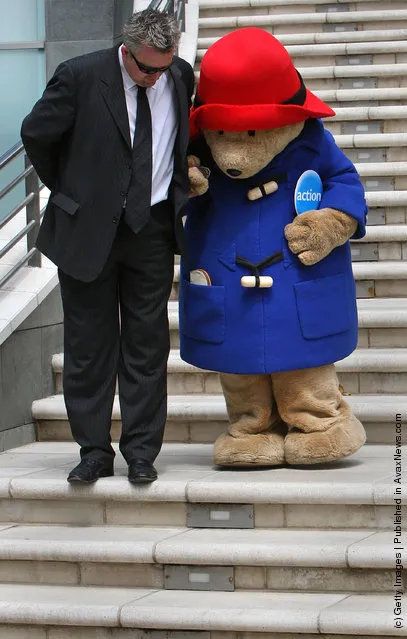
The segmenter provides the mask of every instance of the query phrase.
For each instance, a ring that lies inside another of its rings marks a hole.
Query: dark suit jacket
[[[35,104],[32,111],[23,121],[21,135],[27,154],[44,184],[52,191],[37,241],[38,248],[68,275],[83,281],[93,281],[101,271],[110,251],[131,177],[131,146],[127,111],[117,46],[75,58],[60,64],[48,84],[41,99]],[[174,170],[169,197],[173,205],[177,244],[182,249],[182,225],[179,213],[187,198],[189,189],[187,172],[186,153],[189,136],[189,109],[194,80],[191,65],[176,56],[170,70],[175,86],[178,100],[179,128],[175,144]]]

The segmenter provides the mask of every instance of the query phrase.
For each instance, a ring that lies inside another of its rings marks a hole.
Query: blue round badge
[[[294,197],[296,214],[300,214],[310,210],[318,209],[322,196],[322,182],[318,173],[313,170],[306,170],[300,177],[297,182]]]

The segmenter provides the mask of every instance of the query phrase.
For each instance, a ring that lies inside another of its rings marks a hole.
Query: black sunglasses
[[[140,71],[148,75],[152,75],[160,72],[161,73],[166,71],[171,66],[172,62],[168,65],[163,67],[154,67],[145,65],[138,61],[134,54],[129,50],[130,55],[136,63]]]

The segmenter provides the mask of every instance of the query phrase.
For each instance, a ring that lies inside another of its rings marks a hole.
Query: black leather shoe
[[[84,458],[69,474],[67,480],[70,483],[75,483],[90,484],[102,477],[108,477],[114,475],[113,467],[113,463],[99,458]]]
[[[134,484],[145,483],[149,483],[154,482],[157,478],[157,472],[152,463],[146,460],[142,459],[136,459],[129,463],[128,475],[128,479],[130,483]]]

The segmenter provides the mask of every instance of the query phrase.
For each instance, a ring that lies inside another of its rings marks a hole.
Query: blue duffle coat
[[[308,120],[301,135],[252,179],[231,180],[212,164],[208,191],[205,195],[191,199],[186,208],[187,219],[185,227],[187,252],[181,264],[179,303],[180,323],[180,351],[182,359],[201,368],[223,372],[243,374],[263,374],[314,367],[335,362],[350,354],[357,345],[357,318],[356,297],[349,242],[335,249],[325,258],[313,266],[304,266],[289,249],[284,234],[284,227],[295,219],[294,194],[297,181],[304,171],[312,168],[321,176],[323,192],[319,208],[330,207],[346,212],[359,222],[354,238],[364,237],[367,210],[363,188],[355,168],[342,152],[319,120]],[[237,262],[237,256],[256,264],[275,253],[277,260],[259,273],[272,276],[274,282],[271,288],[243,288],[240,277],[253,274],[251,270]],[[252,186],[274,179],[279,183],[279,189],[275,193],[255,201],[248,201],[247,192]],[[212,286],[203,286],[189,282],[189,272],[193,269],[204,269],[210,274]]]

